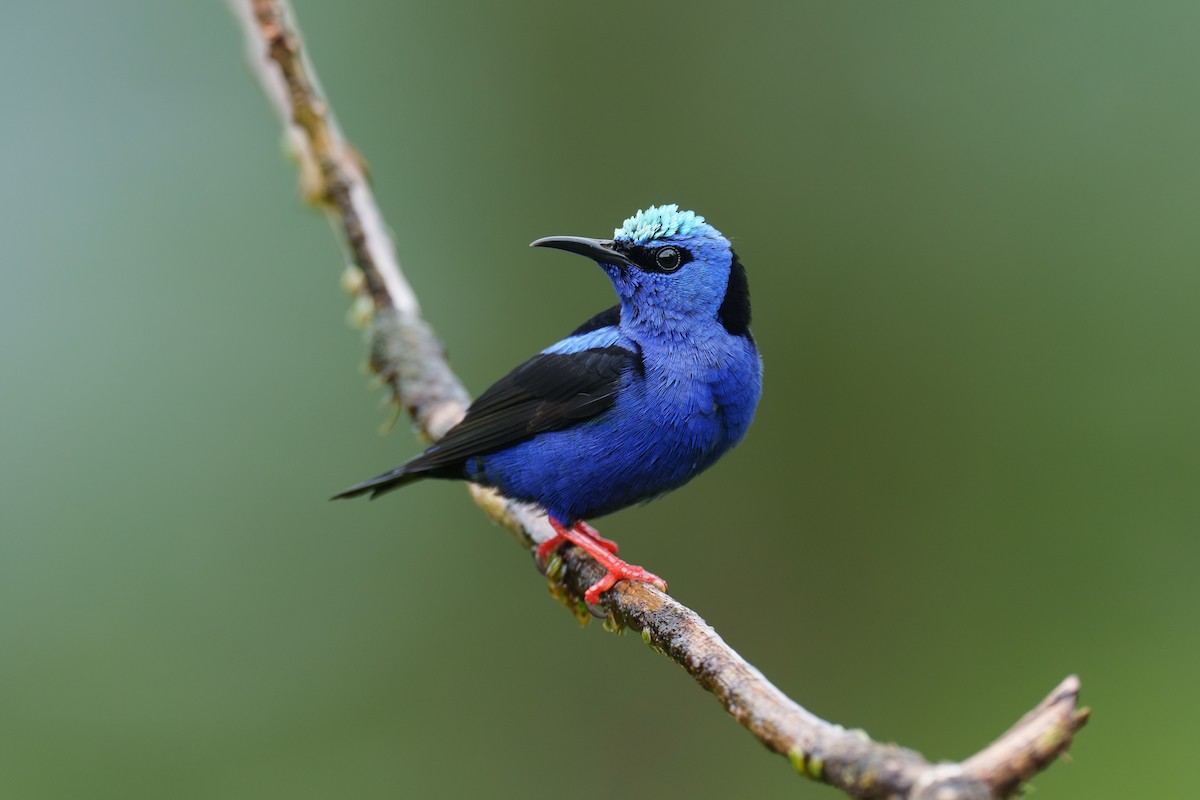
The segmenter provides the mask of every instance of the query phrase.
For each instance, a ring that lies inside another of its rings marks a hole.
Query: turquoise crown
[[[704,218],[691,211],[680,211],[677,204],[670,204],[659,206],[650,206],[644,211],[640,210],[634,215],[625,220],[623,226],[614,231],[614,239],[629,241],[635,244],[643,244],[648,241],[676,235],[687,236],[704,222]]]

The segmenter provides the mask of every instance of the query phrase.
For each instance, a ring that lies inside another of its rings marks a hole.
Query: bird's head
[[[750,316],[749,292],[745,272],[724,236],[692,211],[680,211],[677,205],[652,206],[632,216],[607,240],[568,236],[545,237],[530,244],[535,247],[549,247],[585,255],[599,263],[611,279],[621,301],[623,324],[652,329],[686,332],[696,325],[717,321],[733,335],[748,335]]]

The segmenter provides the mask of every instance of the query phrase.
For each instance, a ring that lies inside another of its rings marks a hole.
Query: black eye
[[[676,247],[667,246],[659,249],[655,252],[655,259],[657,267],[664,272],[673,272],[679,269],[682,263],[682,259],[680,251]]]

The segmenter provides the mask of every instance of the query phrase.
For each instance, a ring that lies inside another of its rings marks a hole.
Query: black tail
[[[427,476],[426,472],[422,470],[412,470],[409,465],[403,465],[388,472],[384,473],[369,480],[351,487],[335,495],[330,499],[338,499],[355,497],[369,493],[372,500],[385,493]]]

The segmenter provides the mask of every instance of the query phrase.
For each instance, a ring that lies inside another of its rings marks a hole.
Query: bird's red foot
[[[586,590],[584,597],[585,603],[598,604],[602,593],[610,589],[620,580],[630,580],[652,584],[664,592],[668,589],[665,581],[641,567],[628,564],[616,556],[616,544],[599,536],[594,529],[584,523],[578,523],[570,530],[551,517],[550,522],[556,533],[554,537],[538,547],[538,557],[542,559],[565,541],[569,541],[584,550],[606,569],[606,575]]]
[[[639,566],[631,565],[614,558],[614,563],[607,563],[603,565],[609,570],[606,575],[586,590],[584,596],[585,602],[594,605],[600,603],[600,595],[610,589],[620,580],[630,580],[649,584],[654,586],[663,592],[667,592],[667,584],[663,579]]]

